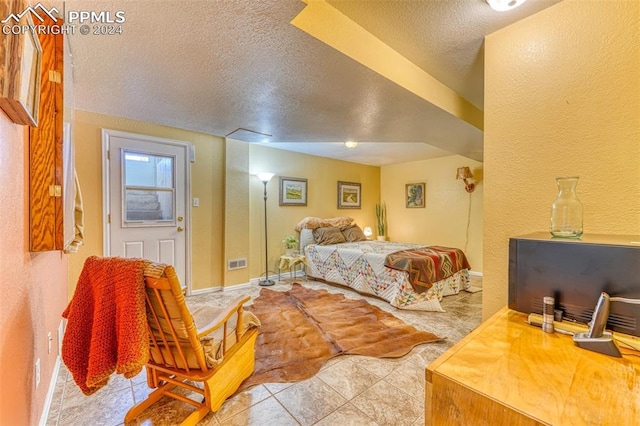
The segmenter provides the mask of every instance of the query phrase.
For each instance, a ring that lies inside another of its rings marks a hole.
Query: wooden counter
[[[612,425],[640,425],[640,358],[629,355],[616,358],[579,348],[574,345],[571,336],[556,333],[550,334],[526,323],[527,315],[504,308],[428,366],[426,370],[426,388],[425,419],[426,425]]]

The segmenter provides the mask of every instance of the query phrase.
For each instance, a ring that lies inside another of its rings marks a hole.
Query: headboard
[[[306,246],[311,244],[315,244],[315,242],[312,229],[304,228],[300,230],[300,251],[303,255],[304,254],[304,250]]]

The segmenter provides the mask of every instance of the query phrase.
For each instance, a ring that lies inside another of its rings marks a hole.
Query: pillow
[[[324,219],[317,217],[305,217],[296,225],[295,230],[299,232],[303,229],[316,229],[320,227],[336,227],[343,228],[351,224],[354,219],[346,216]]]
[[[323,220],[323,219],[316,217],[305,217],[296,225],[295,230],[299,232],[303,229],[315,229],[322,226]]]
[[[322,245],[326,245],[333,244],[342,243],[346,242],[345,238],[339,228],[335,227],[322,227],[314,229],[313,234],[314,238],[317,244]]]
[[[310,229],[301,229],[300,234],[300,250],[304,252],[304,248],[308,245],[315,244],[315,241],[313,235],[313,231]]]
[[[367,239],[362,230],[356,223],[345,228],[341,231],[345,238],[347,242],[351,242],[366,241]]]
[[[354,219],[350,217],[345,216],[341,216],[341,217],[330,218],[325,220],[325,225],[323,226],[328,226],[337,227],[341,229],[343,229],[348,226],[352,223]]]

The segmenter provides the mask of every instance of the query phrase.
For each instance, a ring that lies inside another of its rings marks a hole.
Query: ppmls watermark
[[[73,35],[77,33],[84,35],[123,35],[123,25],[126,21],[126,15],[124,10],[112,11],[97,11],[75,10],[66,11],[64,1],[62,15],[56,7],[48,9],[39,2],[34,6],[28,6],[19,14],[11,13],[0,21],[2,25],[2,33],[6,35],[15,34],[23,34],[29,32],[36,34],[66,34]],[[51,19],[55,25],[44,25],[47,16]],[[20,23],[26,14],[30,20],[28,24]],[[58,25],[59,16],[66,17],[62,23]]]

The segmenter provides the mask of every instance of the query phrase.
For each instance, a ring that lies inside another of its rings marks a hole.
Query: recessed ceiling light
[[[527,0],[485,0],[491,7],[493,9],[497,11],[507,11],[516,8],[522,4]]]
[[[352,149],[356,148],[358,146],[358,142],[352,141],[348,141],[343,144],[347,147],[347,148]]]

